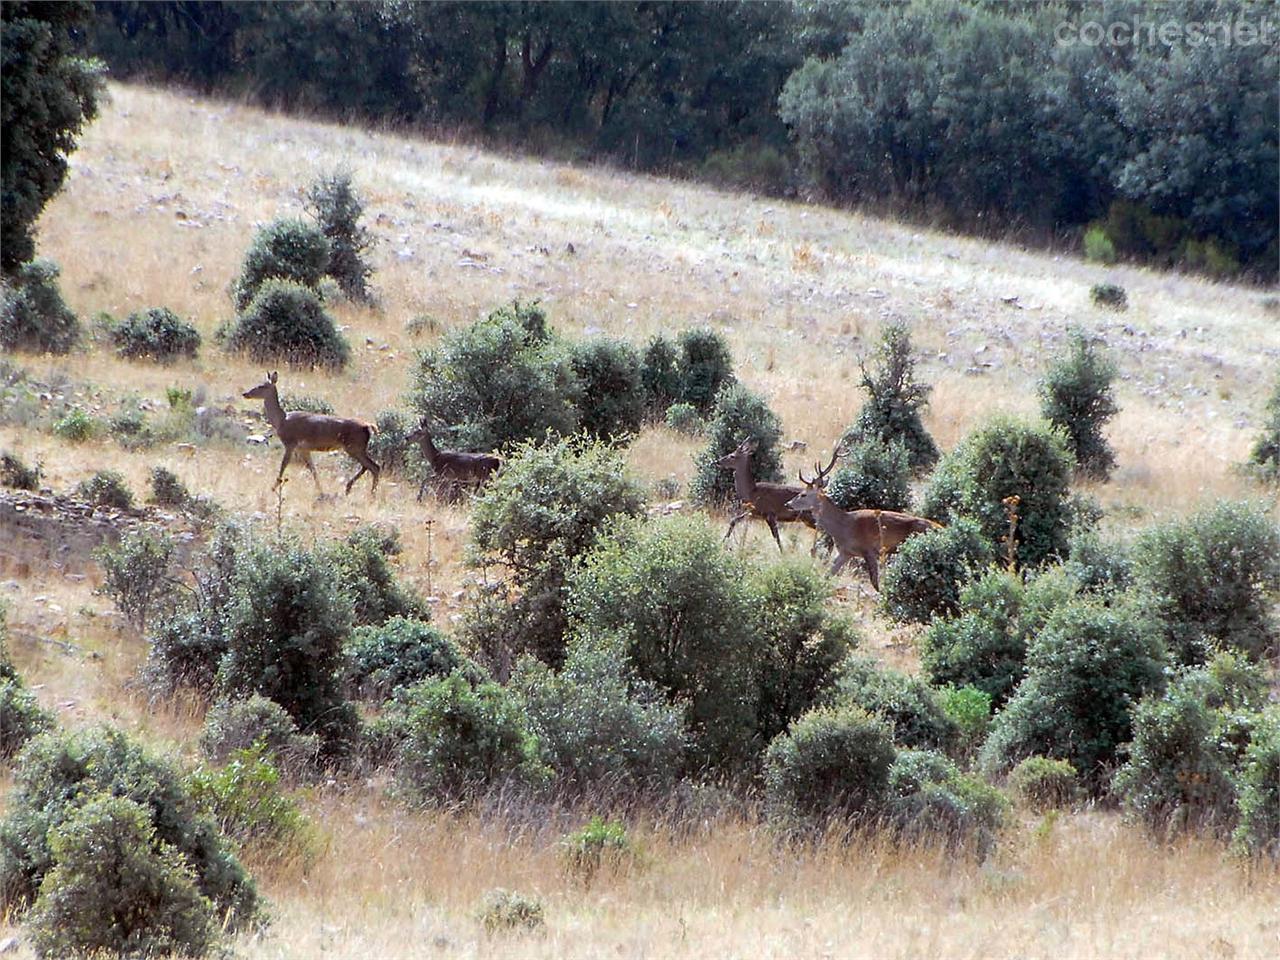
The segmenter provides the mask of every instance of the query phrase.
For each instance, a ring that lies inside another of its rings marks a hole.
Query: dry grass
[[[333,307],[355,350],[352,367],[337,374],[282,370],[284,392],[325,396],[341,414],[369,417],[402,404],[415,349],[510,298],[541,299],[564,332],[605,331],[641,343],[653,333],[709,323],[729,338],[742,380],[764,394],[806,452],[787,456],[791,472],[828,448],[859,410],[858,363],[887,319],[904,320],[924,355],[920,375],[936,387],[927,426],[946,449],[993,411],[1036,412],[1034,381],[1067,327],[1078,324],[1107,340],[1122,366],[1121,413],[1110,432],[1121,466],[1113,483],[1093,490],[1121,527],[1188,510],[1208,500],[1257,494],[1229,468],[1246,454],[1280,351],[1280,331],[1253,290],[1129,267],[1112,268],[903,226],[860,215],[585,168],[502,157],[459,146],[331,126],[138,88],[111,86],[111,101],[81,141],[67,186],[41,220],[40,251],[61,263],[65,297],[82,316],[164,305],[192,318],[207,340],[199,360],[165,367],[121,361],[99,346],[66,358],[19,358],[34,378],[67,381],[85,407],[111,413],[128,395],[163,402],[167,386],[201,389],[209,404],[254,410],[240,395],[263,371],[215,349],[210,335],[232,312],[226,289],[258,223],[301,212],[301,192],[314,177],[346,165],[366,200],[380,308]],[[277,917],[270,935],[236,945],[245,956],[987,957],[1274,956],[1280,949],[1280,882],[1275,871],[1248,875],[1212,843],[1157,848],[1110,815],[1071,814],[1040,836],[1029,822],[1014,829],[998,861],[981,866],[865,844],[800,853],[779,849],[758,827],[733,821],[694,838],[640,826],[650,868],[582,890],[558,871],[550,829],[408,811],[384,800],[376,784],[323,792],[309,804],[331,839],[315,866],[258,864]],[[74,724],[109,718],[170,749],[187,750],[202,716],[195,704],[155,708],[127,687],[145,650],[94,592],[96,570],[80,556],[52,570],[0,544],[15,658],[46,704]],[[0,426],[0,445],[44,464],[46,483],[63,490],[101,468],[120,470],[141,497],[150,467],[161,464],[232,511],[272,522],[278,448],[207,443],[191,458],[170,447],[132,453],[107,440],[72,446],[39,429]],[[318,502],[303,470],[285,487],[285,522],[317,538],[338,535],[362,520],[394,523],[403,533],[402,577],[440,597],[438,618],[448,624],[463,580],[467,507],[415,502],[411,485],[387,483],[372,498],[363,482],[350,499]],[[499,885],[536,894],[547,904],[548,931],[542,936],[486,939],[471,915],[482,893]],[[688,481],[698,443],[661,428],[646,430],[627,455],[645,479]],[[844,581],[843,599],[882,658],[912,668],[912,632],[885,625],[862,581]],[[1103,279],[1126,286],[1132,310],[1120,316],[1092,307],[1087,290]],[[351,468],[338,456],[317,459],[330,491]],[[775,550],[765,530],[750,530],[746,549]],[[424,314],[438,321],[414,336],[405,322]],[[787,531],[790,549],[808,549],[808,531]]]

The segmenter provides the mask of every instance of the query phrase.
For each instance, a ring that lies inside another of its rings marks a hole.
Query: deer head
[[[266,380],[260,384],[243,393],[243,397],[247,399],[265,399],[277,392],[277,372],[269,372],[266,376]]]
[[[787,502],[786,507],[797,511],[804,510],[813,511],[817,510],[821,498],[825,496],[823,492],[827,478],[834,467],[840,453],[838,444],[829,463],[824,469],[815,461],[815,467],[819,471],[812,479],[804,477],[803,471],[798,472],[798,477],[805,485],[805,489],[799,494]]]
[[[715,465],[721,468],[733,470],[737,468],[739,464],[749,464],[750,458],[758,450],[759,442],[756,438],[746,437],[732,452],[714,461]]]

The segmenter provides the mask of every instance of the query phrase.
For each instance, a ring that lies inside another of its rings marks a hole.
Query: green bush
[[[837,821],[871,822],[883,813],[888,799],[889,773],[896,756],[891,730],[884,721],[853,705],[839,708],[821,708],[804,715],[769,745],[765,755],[765,800],[770,820],[787,829],[822,829]]]
[[[491,450],[527,440],[542,440],[548,432],[568,436],[578,430],[580,388],[567,350],[547,331],[541,310],[516,306],[498,310],[468,327],[448,331],[434,348],[421,353],[413,378],[410,401],[419,419],[450,426],[437,440],[440,445],[465,450]]]
[[[279,772],[270,760],[264,742],[232,752],[224,765],[217,767],[201,765],[187,775],[183,782],[196,803],[212,817],[224,834],[237,842],[241,847],[279,859],[291,856],[306,857],[315,843],[316,828],[281,787]]]
[[[396,690],[411,686],[425,679],[443,677],[458,671],[476,683],[482,679],[482,671],[465,656],[451,639],[423,620],[394,616],[379,625],[362,626],[353,631],[344,648],[347,665],[347,679],[361,699],[382,701],[393,695]]]
[[[897,438],[888,443],[873,437],[865,440],[853,441],[849,446],[842,448],[841,465],[832,475],[826,487],[827,496],[838,506],[845,510],[876,509],[909,512],[912,505],[912,495],[910,485],[912,471],[906,446]]]
[[[133,495],[122,475],[113,470],[103,470],[96,473],[76,486],[73,494],[94,506],[124,510],[132,509],[133,505]]]
[[[799,716],[831,698],[845,656],[858,644],[852,621],[831,611],[829,604],[834,592],[834,582],[809,560],[786,558],[750,569],[746,585],[753,617],[751,626],[759,640],[755,666],[756,704],[755,739],[762,748]]]
[[[595,815],[586,826],[563,837],[560,842],[560,856],[566,872],[587,887],[591,883],[602,868],[614,873],[620,872],[637,863],[639,858],[637,850],[622,823],[618,821],[607,821]]]
[[[881,667],[871,657],[851,656],[842,664],[838,686],[838,703],[857,706],[882,719],[891,727],[894,743],[905,747],[949,750],[955,745],[959,730],[942,708],[936,692],[922,681],[895,670]]]
[[[530,652],[556,667],[563,660],[566,625],[563,584],[572,560],[586,553],[609,517],[639,515],[645,509],[642,487],[630,474],[620,453],[602,443],[579,440],[554,439],[540,445],[528,443],[514,449],[502,470],[475,501],[472,513],[473,562],[506,566],[520,594],[512,606],[501,612],[502,635],[516,639],[517,648],[496,651],[506,667],[493,663],[485,664],[502,677],[522,652]],[[493,636],[473,636],[473,649],[494,649]],[[491,622],[491,618],[475,618],[475,625]]]
[[[1134,545],[1134,577],[1137,584],[1155,597],[1157,613],[1163,621],[1167,644],[1176,661],[1183,663],[1203,663],[1211,649],[1220,645],[1258,658],[1275,649],[1280,630],[1270,609],[1280,585],[1280,529],[1259,506],[1221,502],[1190,517],[1143,531]]]
[[[1113,359],[1099,353],[1090,339],[1077,330],[1071,336],[1066,352],[1054,359],[1039,386],[1042,417],[1063,432],[1081,475],[1100,480],[1108,479],[1115,465],[1114,452],[1103,435],[1103,428],[1118,412],[1112,385],[1119,371]]]
[[[338,330],[315,292],[307,287],[287,280],[267,280],[261,284],[253,298],[242,311],[226,338],[227,349],[259,362],[281,361],[298,364],[337,368],[345,367],[350,358],[350,346]]]
[[[343,589],[353,598],[353,625],[379,625],[396,616],[425,620],[430,618],[430,608],[416,593],[400,584],[394,576],[388,558],[402,552],[398,531],[394,527],[360,526],[344,540],[334,541],[324,553]]]
[[[225,845],[214,824],[197,807],[172,765],[150,753],[120,730],[100,727],[37,736],[21,751],[15,764],[14,788],[4,821],[0,823],[0,876],[4,880],[3,899],[10,904],[28,904],[61,861],[50,840],[96,797],[104,794],[132,801],[144,810],[157,842],[173,846],[193,874],[198,891],[212,902],[233,930],[257,919],[258,897],[253,882]]]
[[[649,415],[655,417],[662,416],[672,405],[678,403],[683,394],[683,383],[681,369],[681,354],[679,348],[660,333],[652,337],[646,346],[642,356],[641,380],[645,390]]]
[[[681,387],[679,399],[694,406],[704,416],[710,412],[722,390],[734,382],[733,359],[727,344],[722,337],[709,327],[683,330],[677,338],[680,354],[680,377]]]
[[[946,686],[937,691],[938,702],[947,718],[954,724],[957,730],[957,740],[953,754],[966,761],[975,754],[988,734],[991,720],[993,700],[990,694],[973,686],[956,687]]]
[[[644,418],[647,398],[642,378],[642,363],[640,353],[625,341],[597,338],[575,343],[570,350],[570,361],[579,385],[579,426],[591,436],[607,440],[613,440],[638,433]]]
[[[152,308],[132,313],[112,330],[112,339],[118,354],[125,358],[170,361],[182,356],[195,358],[201,343],[201,337],[193,325],[183,320],[167,308]]]
[[[898,621],[926,623],[935,617],[953,615],[958,611],[961,587],[992,562],[991,547],[977,525],[967,520],[958,520],[948,526],[911,537],[901,545],[883,572],[881,580],[882,605],[887,614]]]
[[[657,687],[638,678],[617,643],[576,642],[570,645],[563,668],[556,672],[532,657],[523,658],[511,680],[511,689],[521,698],[529,721],[561,788],[574,794],[609,797],[664,796],[674,784],[681,767],[685,742],[682,707],[670,704]]]
[[[247,698],[216,703],[207,713],[199,740],[199,747],[204,756],[216,763],[226,763],[234,754],[259,746],[278,768],[287,772],[298,772],[315,763],[320,753],[320,739],[315,735],[299,734],[296,723],[280,705],[265,697],[255,694]]]
[[[76,443],[84,442],[91,439],[99,433],[101,428],[97,420],[79,407],[73,407],[54,423],[52,429],[54,434],[61,439]]]
[[[416,424],[409,414],[394,410],[383,410],[375,420],[377,430],[368,443],[368,452],[371,458],[381,466],[383,471],[391,474],[412,477],[416,468],[420,467],[421,457],[416,445],[407,441],[406,436],[414,430]]]
[[[915,842],[941,840],[952,850],[969,849],[980,859],[985,858],[994,846],[999,831],[1003,824],[1008,805],[1001,793],[974,777],[963,774],[947,757],[935,751],[907,749],[898,752],[888,773],[885,819],[898,839]]]
[[[664,420],[666,425],[673,430],[686,436],[695,437],[701,434],[706,428],[706,423],[696,409],[691,404],[683,403],[674,403],[667,407]]]
[[[705,505],[721,504],[735,497],[734,472],[716,466],[715,461],[733,452],[747,436],[758,442],[750,464],[756,482],[782,480],[782,459],[780,445],[782,434],[781,422],[762,397],[740,384],[734,383],[723,390],[716,398],[706,430],[708,445],[694,457],[695,474],[690,483],[690,496],[695,502]]]
[[[1106,607],[1079,599],[1056,608],[1028,647],[1025,678],[995,720],[978,760],[986,773],[999,776],[1027,757],[1041,755],[1070,761],[1090,789],[1097,790],[1106,782],[1116,761],[1118,748],[1132,739],[1132,706],[1147,693],[1163,689],[1167,657],[1153,626],[1135,607]]]
[[[1123,287],[1115,284],[1103,283],[1092,285],[1090,292],[1090,296],[1093,303],[1098,306],[1118,311],[1125,311],[1128,307],[1127,293]]]
[[[1083,242],[1085,258],[1090,261],[1106,264],[1114,264],[1117,258],[1115,247],[1102,225],[1091,225],[1084,234]],[[1112,286],[1104,284],[1095,286],[1095,290],[1100,286]]]
[[[545,925],[544,908],[539,900],[514,891],[495,889],[486,894],[477,910],[476,917],[488,935],[508,932],[520,932],[537,930]]]
[[[928,404],[928,396],[932,388],[918,382],[915,377],[916,362],[908,330],[900,322],[885,326],[875,352],[871,371],[862,366],[862,387],[869,396],[856,421],[842,437],[841,446],[848,447],[856,443],[878,440],[887,445],[899,440],[906,448],[911,469],[915,474],[927,471],[939,458],[938,448],[923,424],[921,414]]]
[[[401,692],[393,703],[393,721],[400,739],[397,764],[398,781],[407,795],[420,802],[473,799],[485,790],[510,784],[536,786],[545,783],[551,773],[541,759],[540,746],[517,699],[506,688],[488,681],[473,687],[466,677],[455,673],[449,677],[426,680]]]
[[[692,754],[696,767],[737,764],[752,756],[756,714],[753,685],[762,644],[752,629],[752,610],[741,563],[722,548],[720,539],[702,518],[674,516],[615,523],[568,575],[566,587],[571,618],[578,637],[619,642],[639,677],[659,687],[671,700],[686,702]]]
[[[290,285],[308,289],[314,296],[320,281],[328,269],[332,249],[330,241],[320,230],[299,220],[284,219],[274,221],[259,229],[252,241],[239,274],[232,287],[232,295],[238,312],[244,314],[270,280],[285,281]]]
[[[1069,542],[1068,558],[1064,566],[1067,572],[1079,585],[1082,592],[1108,596],[1119,594],[1129,587],[1133,580],[1133,565],[1131,551],[1121,543],[1105,540],[1094,530],[1086,528],[1073,529]]]
[[[322,414],[331,416],[335,414],[335,410],[331,403],[323,398],[314,396],[287,394],[279,398],[282,409],[287,412],[306,412]]]
[[[10,676],[0,675],[0,760],[8,761],[33,737],[50,729],[56,724],[53,714],[41,707],[35,695],[26,689],[20,678],[15,675]]]
[[[13,277],[8,277],[0,287],[0,349],[65,354],[75,346],[81,337],[80,321],[63,300],[58,284],[59,268],[52,260],[38,259],[21,265]]]
[[[201,892],[191,865],[178,848],[158,837],[153,812],[132,799],[101,794],[80,806],[50,833],[49,844],[54,865],[44,877],[29,923],[32,945],[39,957],[92,956],[205,956],[213,946],[218,929],[213,906]]]
[[[1255,441],[1249,456],[1249,462],[1254,465],[1263,477],[1275,481],[1280,481],[1280,377],[1278,377],[1264,409],[1264,422],[1261,432]]]
[[[1068,806],[1074,802],[1079,792],[1076,769],[1067,761],[1040,756],[1031,756],[1018,763],[1009,774],[1009,784],[1014,794],[1031,809],[1042,813]]]
[[[159,505],[184,508],[194,499],[176,474],[163,467],[154,467],[150,473],[151,494],[149,501]]]
[[[94,551],[94,557],[102,568],[103,582],[99,592],[111,598],[117,609],[136,630],[143,633],[153,616],[171,614],[177,601],[178,581],[175,576],[174,565],[175,542],[165,532],[142,528],[126,534],[117,545],[106,545]]]
[[[1253,732],[1239,777],[1239,823],[1233,835],[1234,846],[1247,855],[1255,856],[1268,855],[1274,859],[1280,859],[1280,710],[1272,708],[1263,713]]]
[[[39,462],[33,467],[29,466],[18,456],[6,450],[0,457],[0,485],[16,489],[35,491],[40,487],[43,472]]]
[[[345,296],[354,302],[367,303],[373,301],[367,283],[372,270],[362,255],[374,245],[374,238],[358,222],[364,211],[363,203],[352,187],[352,178],[349,172],[338,171],[320,177],[309,186],[306,193],[306,210],[316,221],[331,247],[325,272],[334,279]]]

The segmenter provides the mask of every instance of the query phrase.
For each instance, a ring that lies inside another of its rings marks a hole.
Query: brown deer
[[[480,486],[501,467],[502,460],[496,455],[437,449],[429,432],[427,424],[424,420],[419,426],[405,437],[406,442],[416,442],[433,469],[433,476],[423,480],[417,496],[418,501],[422,500],[428,483],[434,478],[449,483],[456,492],[466,485]]]
[[[830,572],[836,575],[851,558],[862,557],[873,587],[879,591],[879,563],[911,535],[942,527],[937,522],[905,513],[885,510],[866,509],[846,511],[837,506],[824,492],[825,482],[840,452],[838,447],[826,469],[819,467],[814,479],[806,479],[801,471],[799,478],[805,485],[803,491],[786,503],[789,509],[811,511],[820,529],[831,537],[838,553]]]
[[[743,507],[742,511],[731,520],[724,540],[728,540],[738,523],[749,517],[765,519],[781,551],[782,547],[777,522],[800,522],[813,529],[817,529],[814,519],[807,511],[794,510],[786,504],[802,491],[800,487],[768,482],[756,482],[751,470],[751,458],[758,448],[758,440],[748,437],[743,440],[735,450],[715,461],[715,466],[734,471],[735,492]]]
[[[276,372],[269,372],[264,382],[243,393],[245,399],[260,399],[264,400],[266,417],[286,449],[273,490],[281,485],[285,470],[296,453],[310,472],[320,495],[325,496],[310,454],[341,449],[360,464],[360,470],[345,484],[348,496],[356,481],[366,472],[372,473],[372,492],[376,491],[381,469],[368,454],[367,446],[377,427],[364,421],[299,411],[285,413],[279,401]]]

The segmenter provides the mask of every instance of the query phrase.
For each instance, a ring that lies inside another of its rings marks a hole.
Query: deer
[[[296,453],[311,474],[321,497],[324,493],[311,457],[312,452],[324,452],[342,449],[360,465],[360,469],[345,485],[348,496],[354,484],[366,471],[372,474],[371,494],[376,491],[381,469],[368,453],[368,443],[377,430],[376,426],[365,421],[300,411],[285,413],[280,403],[277,385],[278,372],[268,372],[264,382],[243,393],[245,399],[263,399],[266,417],[285,449],[279,472],[272,488],[273,492],[283,483],[284,473]]]
[[[724,539],[728,540],[738,523],[749,517],[765,519],[781,552],[782,548],[778,527],[778,522],[800,522],[815,530],[817,526],[810,512],[791,509],[787,503],[802,491],[800,487],[768,482],[756,482],[751,470],[751,457],[758,450],[759,440],[747,436],[732,452],[714,461],[715,466],[734,471],[735,492],[743,507],[740,513],[732,518]]]
[[[502,466],[502,459],[495,455],[438,449],[434,443],[425,419],[419,426],[405,437],[406,442],[416,442],[432,468],[434,477],[450,482],[456,491],[464,485],[482,485]],[[419,503],[423,498],[426,488],[432,477],[428,477],[422,481],[417,497]]]
[[[879,592],[879,564],[910,536],[943,527],[935,521],[902,512],[873,509],[846,511],[837,506],[824,492],[827,477],[834,467],[840,451],[838,446],[825,469],[814,463],[819,472],[811,480],[799,472],[799,479],[805,484],[803,491],[788,501],[786,506],[793,511],[810,511],[820,529],[831,537],[838,553],[829,573],[835,577],[850,559],[862,557],[872,585]]]

